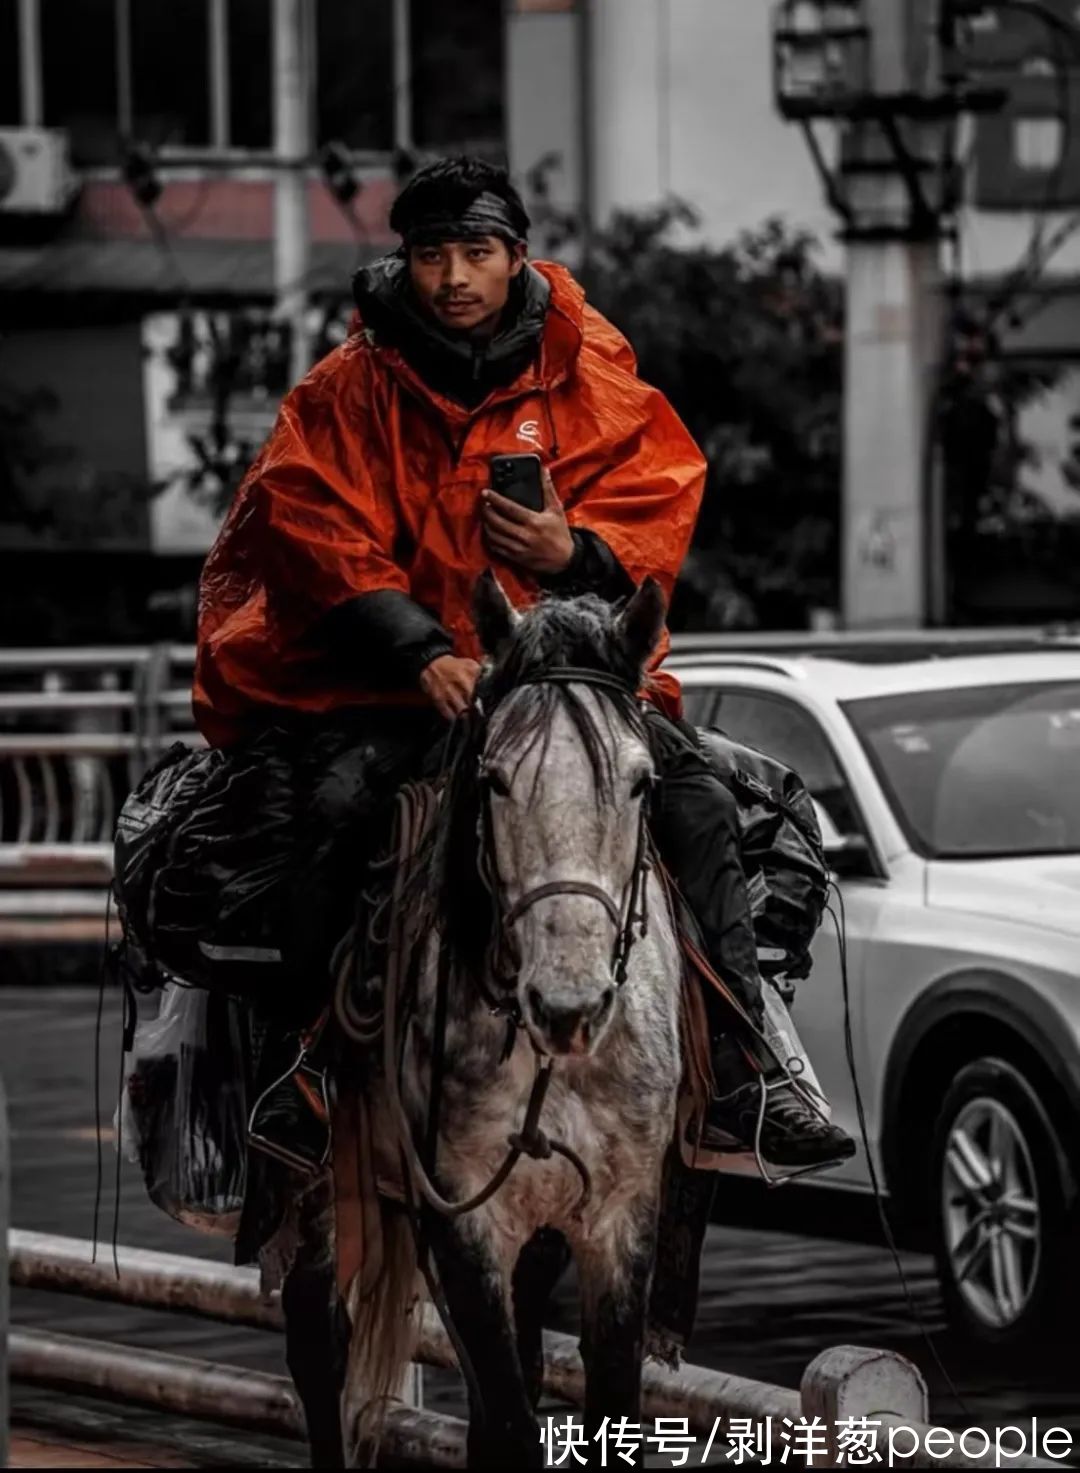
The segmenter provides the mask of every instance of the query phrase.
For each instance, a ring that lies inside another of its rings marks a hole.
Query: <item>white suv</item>
[[[1036,1337],[1058,1311],[1075,1307],[1075,1225],[1080,1152],[1080,647],[1048,644],[973,653],[961,644],[932,657],[890,659],[887,647],[850,645],[848,656],[718,651],[703,637],[678,643],[670,662],[684,684],[687,719],[700,726],[715,726],[797,769],[816,801],[846,913],[849,1016],[855,1071],[865,1109],[868,1140],[895,1216],[924,1233],[937,1252],[944,1293],[954,1320],[978,1340],[1002,1346]],[[792,1015],[840,1125],[860,1139],[855,1094],[845,1046],[845,989],[836,932],[827,916],[815,943],[813,972],[798,987]],[[826,1178],[836,1188],[863,1193],[871,1187],[866,1153],[860,1152]]]

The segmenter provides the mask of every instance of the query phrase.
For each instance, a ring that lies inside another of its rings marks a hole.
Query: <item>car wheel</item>
[[[1068,1223],[1071,1191],[1065,1159],[1051,1120],[1036,1090],[1021,1071],[1002,1059],[983,1058],[965,1066],[950,1085],[937,1117],[931,1151],[930,1205],[933,1215],[939,1273],[950,1322],[976,1344],[999,1349],[1034,1344],[1075,1302],[1076,1273]]]

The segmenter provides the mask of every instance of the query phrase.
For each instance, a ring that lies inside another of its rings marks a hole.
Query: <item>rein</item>
[[[547,1137],[538,1124],[552,1075],[553,1059],[539,1060],[522,1129],[509,1137],[507,1154],[490,1180],[475,1195],[456,1203],[445,1198],[431,1181],[441,1088],[441,1059],[445,1048],[445,999],[449,981],[445,952],[440,952],[437,1012],[443,1025],[436,1029],[435,1049],[440,1065],[433,1070],[429,1101],[428,1163],[422,1161],[401,1096],[402,1037],[398,1028],[398,1003],[405,979],[403,867],[399,866],[395,881],[393,911],[398,944],[391,946],[392,964],[388,967],[384,1023],[384,1065],[402,1159],[414,1190],[430,1207],[445,1217],[459,1217],[478,1209],[498,1192],[523,1154],[542,1161],[558,1154],[575,1167],[583,1186],[574,1214],[580,1217],[592,1194],[588,1168],[573,1149]],[[592,881],[568,879],[548,882],[525,893],[501,913],[501,941],[511,943],[510,928],[537,902],[556,895],[583,894],[601,903],[615,929],[612,957],[613,980],[620,988],[626,981],[630,953],[636,938],[647,935],[647,883],[651,867],[646,804],[642,803],[632,874],[620,904]],[[529,684],[580,684],[633,696],[630,686],[612,674],[571,666],[558,666],[523,681],[513,689]],[[481,874],[496,905],[501,907],[502,885],[495,868],[490,799],[482,803],[480,845]],[[513,976],[503,973],[497,979],[506,987],[507,997],[495,999],[480,985],[491,1011],[509,1018],[508,1046],[503,1059],[512,1051],[514,1030],[523,1026],[519,1008],[507,985]],[[407,855],[422,818],[406,789],[398,798],[400,849]]]

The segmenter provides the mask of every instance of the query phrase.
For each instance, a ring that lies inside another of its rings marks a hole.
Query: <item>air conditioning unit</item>
[[[63,214],[78,190],[79,183],[70,163],[68,136],[63,130],[34,127],[0,128],[0,215],[46,216]]]

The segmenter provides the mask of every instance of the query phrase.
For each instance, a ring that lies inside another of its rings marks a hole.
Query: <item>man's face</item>
[[[511,282],[523,269],[526,252],[525,245],[511,246],[497,235],[477,239],[411,247],[407,258],[412,286],[421,303],[446,328],[467,333],[493,329],[507,303]]]

